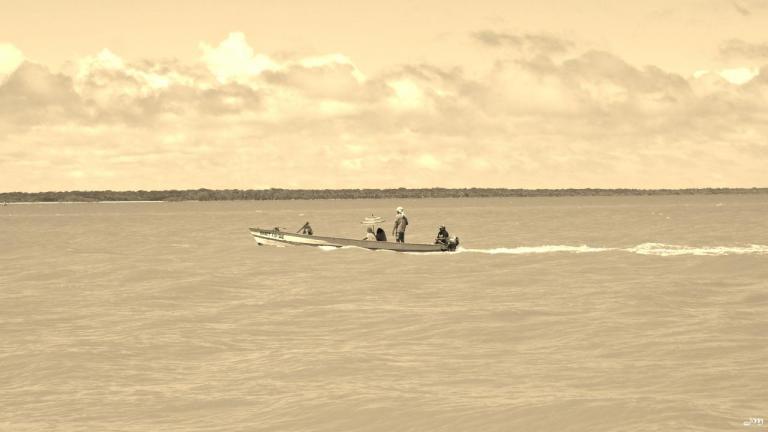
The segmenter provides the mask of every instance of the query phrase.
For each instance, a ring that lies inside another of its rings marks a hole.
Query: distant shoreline
[[[7,202],[0,201],[0,205],[6,204],[9,205],[15,205],[38,204],[118,204],[141,203],[154,203],[173,202],[171,201],[129,201],[124,201],[5,201]]]
[[[140,191],[83,191],[37,192],[32,193],[18,192],[0,193],[0,204],[5,203],[75,203],[92,202],[96,203],[202,201],[295,200],[338,199],[407,199],[432,198],[536,197],[609,196],[657,196],[680,195],[741,195],[768,194],[768,188],[697,188],[675,189],[536,189],[480,188],[434,188],[412,189],[403,188],[389,189],[274,189],[247,190],[233,189],[217,190],[209,189]]]

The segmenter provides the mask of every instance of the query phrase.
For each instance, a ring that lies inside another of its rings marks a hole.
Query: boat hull
[[[382,241],[372,241],[318,236],[284,232],[271,229],[250,228],[250,233],[259,245],[282,246],[296,245],[307,246],[347,247],[351,246],[374,250],[388,250],[402,252],[442,252],[448,250],[447,246],[439,244],[429,244],[401,243]]]

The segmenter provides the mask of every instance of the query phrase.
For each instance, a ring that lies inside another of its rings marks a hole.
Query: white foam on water
[[[619,251],[632,253],[640,255],[669,256],[681,256],[685,255],[708,256],[743,255],[768,255],[768,246],[764,245],[734,246],[699,246],[677,245],[658,243],[645,243],[627,248],[617,248],[595,247],[584,245],[577,246],[563,245],[524,246],[516,247],[505,247],[481,249],[476,249],[459,247],[454,253],[512,254],[519,255],[553,253],[595,253],[613,251]]]
[[[643,255],[670,256],[690,255],[707,256],[737,255],[758,254],[756,255],[768,254],[768,246],[762,245],[736,246],[696,246],[674,245],[659,243],[644,243],[634,247],[625,249],[625,251]]]
[[[381,249],[377,250],[373,250],[356,246],[349,245],[347,246],[332,246],[320,245],[322,246],[317,246],[320,250],[325,251],[353,250],[359,250],[369,252],[395,252],[393,251],[385,250]]]
[[[597,248],[584,245],[577,246],[561,245],[544,245],[542,246],[524,246],[509,248],[505,247],[482,249],[475,249],[459,247],[454,253],[473,253],[496,254],[531,254],[554,253],[592,253],[613,250],[612,248]]]
[[[575,246],[571,245],[549,245],[488,248],[466,248],[461,246],[452,252],[403,252],[409,255],[440,255],[470,253],[495,255],[499,254],[518,255],[526,255],[556,253],[595,253],[616,251],[644,255],[668,257],[669,256],[683,256],[687,255],[704,256],[749,255],[768,255],[768,246],[764,245],[734,246],[698,246],[678,245],[659,243],[643,243],[632,247],[624,248],[594,247],[586,245]],[[333,251],[345,249],[351,249],[368,250],[354,246],[337,247],[333,246],[317,246],[321,251]],[[395,252],[387,250],[376,250],[373,252]]]

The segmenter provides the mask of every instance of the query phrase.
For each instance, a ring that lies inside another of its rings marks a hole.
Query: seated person
[[[438,233],[435,240],[435,244],[443,244],[448,245],[450,236],[444,225],[440,225]]]
[[[366,237],[362,240],[375,241],[377,240],[372,227],[369,226],[367,229]]]
[[[385,232],[380,226],[376,231],[376,240],[379,241],[387,241],[387,237]]]
[[[296,232],[306,235],[313,235],[313,231],[308,221]]]

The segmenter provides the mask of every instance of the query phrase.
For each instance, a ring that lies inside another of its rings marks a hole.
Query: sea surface
[[[691,431],[768,430],[768,196],[706,196],[223,202],[40,204],[0,206],[0,431]],[[372,214],[386,217],[388,232],[396,206],[404,206],[410,220],[407,241],[431,242],[441,222],[462,241],[459,252],[421,255],[382,251],[257,246],[247,228],[281,226],[293,231],[309,220],[317,235],[364,237],[361,219]]]

